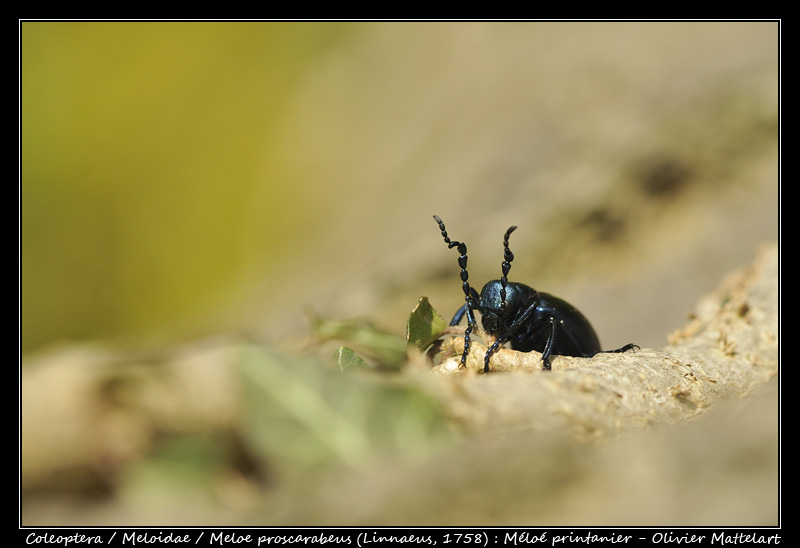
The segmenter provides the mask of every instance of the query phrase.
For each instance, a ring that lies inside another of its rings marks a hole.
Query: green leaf
[[[333,340],[345,342],[349,346],[356,348],[363,355],[374,358],[383,365],[391,369],[399,367],[406,360],[405,346],[404,341],[398,335],[389,333],[376,327],[370,322],[366,320],[350,320],[340,321],[327,319],[308,313],[314,334],[322,340]]]
[[[351,349],[345,346],[342,346],[333,353],[333,358],[339,366],[341,371],[348,369],[370,369],[369,365]]]
[[[408,319],[407,325],[406,344],[411,344],[423,350],[430,346],[432,343],[438,339],[447,327],[447,323],[445,321],[430,304],[427,297],[422,296],[417,305],[412,311]]]
[[[313,358],[302,358],[283,354],[268,348],[252,345],[243,348],[238,365],[243,390],[242,435],[255,455],[275,465],[291,467],[315,467],[323,463],[340,462],[355,466],[381,454],[425,451],[448,439],[451,433],[438,402],[419,387],[402,382],[396,378],[383,375],[343,375]]]

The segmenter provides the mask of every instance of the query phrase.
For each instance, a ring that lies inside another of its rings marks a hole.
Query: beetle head
[[[515,284],[511,283],[504,284],[499,280],[492,280],[485,285],[480,295],[479,308],[484,328],[490,334],[497,335],[506,330],[513,321],[515,315],[514,311],[519,308],[519,292]],[[505,289],[505,299],[501,296]]]

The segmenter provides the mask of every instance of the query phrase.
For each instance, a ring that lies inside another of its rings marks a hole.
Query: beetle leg
[[[457,310],[452,319],[449,325],[452,326],[457,326],[461,321],[469,306],[465,304]]]
[[[546,319],[548,320],[550,327],[550,332],[546,343],[543,351],[541,360],[543,364],[542,370],[551,370],[551,363],[549,359],[555,339],[556,329],[556,322],[554,318],[550,317]]]
[[[470,304],[466,304],[459,308],[456,312],[453,317],[450,323],[450,326],[455,326],[459,324],[467,310],[470,306]],[[472,298],[472,308],[475,309],[476,308],[480,298],[477,292],[474,288],[470,287],[470,294]]]
[[[494,342],[489,348],[485,356],[484,371],[486,373],[490,371],[489,366],[489,362],[491,357],[501,345],[507,342],[516,332],[518,328],[526,323],[528,319],[535,310],[537,305],[532,304],[514,321],[504,333],[500,333]]]
[[[602,350],[596,353],[622,353],[634,349],[641,349],[637,344],[629,343],[622,347],[617,349],[611,350]]]
[[[536,303],[535,303],[528,306],[528,307],[521,315],[517,317],[509,327],[507,331],[507,335],[506,339],[508,339],[516,333],[520,326],[525,325],[530,317],[535,311],[537,307]]]
[[[496,341],[491,346],[487,352],[485,357],[484,372],[489,372],[489,362],[490,358],[502,344],[506,342],[515,334],[519,327],[525,324],[536,309],[536,304],[531,304],[509,327],[505,334],[498,337]],[[542,358],[545,364],[545,369],[550,369],[550,362],[546,358]],[[552,331],[548,343],[551,348],[554,334]],[[512,227],[509,232],[514,228]],[[549,351],[547,355],[549,356]]]
[[[501,345],[505,343],[508,339],[507,335],[506,337],[499,337],[489,348],[486,353],[485,358],[484,369],[484,373],[490,372],[489,363],[491,357]]]

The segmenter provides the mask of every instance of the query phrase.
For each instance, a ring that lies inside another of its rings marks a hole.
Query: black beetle
[[[466,243],[451,240],[448,236],[443,222],[438,216],[433,216],[449,249],[456,247],[460,255],[458,260],[466,303],[455,314],[450,324],[455,327],[467,314],[468,326],[465,332],[464,349],[459,366],[463,368],[470,349],[470,335],[476,325],[474,311],[480,312],[484,331],[497,338],[485,353],[484,372],[489,372],[489,362],[492,355],[503,343],[510,342],[513,349],[524,352],[535,350],[542,353],[543,370],[551,370],[550,355],[560,355],[578,357],[590,357],[603,352],[618,353],[637,348],[636,344],[628,344],[618,349],[602,351],[599,340],[589,321],[575,307],[563,300],[520,283],[509,282],[507,278],[514,256],[508,245],[510,234],[518,227],[512,226],[506,232],[504,238],[504,257],[501,280],[488,281],[479,295],[468,283]]]

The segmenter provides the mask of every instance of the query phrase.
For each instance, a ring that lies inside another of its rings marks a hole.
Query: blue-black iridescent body
[[[638,347],[632,343],[615,350],[602,351],[597,335],[588,320],[572,305],[557,297],[534,289],[526,285],[508,281],[507,276],[510,270],[510,264],[514,257],[508,246],[509,236],[517,227],[511,226],[504,236],[504,260],[502,264],[503,275],[501,279],[488,282],[479,294],[468,284],[467,261],[467,249],[464,243],[450,240],[443,223],[438,216],[434,217],[449,248],[456,247],[459,251],[462,285],[466,302],[455,314],[450,325],[455,327],[466,314],[468,324],[465,334],[465,345],[460,365],[464,367],[471,343],[470,336],[476,325],[474,311],[480,312],[484,331],[497,339],[488,349],[484,361],[484,372],[488,372],[491,355],[504,343],[509,342],[513,349],[524,352],[535,350],[542,353],[543,369],[551,369],[550,355],[559,355],[579,357],[591,357],[601,352],[623,352]]]

